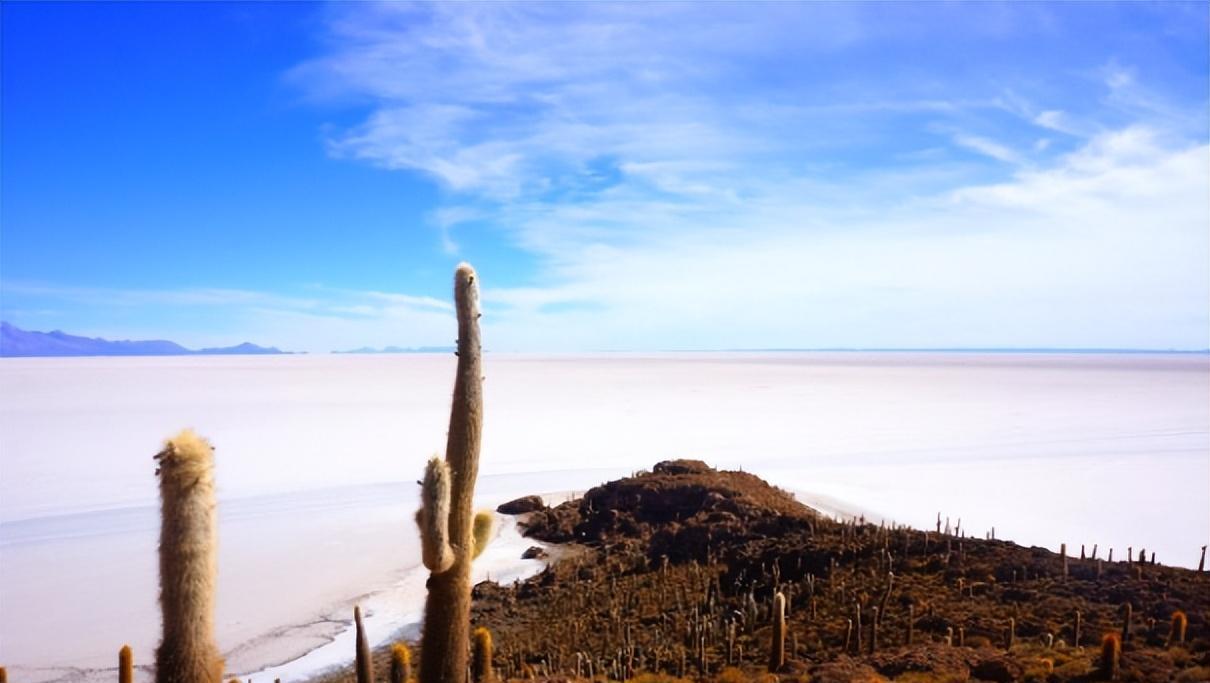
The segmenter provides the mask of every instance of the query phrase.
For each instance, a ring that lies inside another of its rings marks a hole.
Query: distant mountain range
[[[378,349],[367,347],[344,351],[334,351],[331,353],[340,354],[397,354],[420,353],[450,353],[455,351],[457,347],[451,346],[434,346],[406,347],[388,346],[383,348]]]
[[[23,330],[6,322],[0,322],[0,357],[110,356],[165,356],[188,355],[259,355],[288,353],[272,347],[268,348],[245,342],[236,346],[190,350],[174,342],[163,340],[150,340],[136,341],[126,340],[112,341],[100,338],[91,338],[67,334],[61,331],[43,332]]]

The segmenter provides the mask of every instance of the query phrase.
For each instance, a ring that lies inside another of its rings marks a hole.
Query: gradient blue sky
[[[363,346],[450,344],[454,333],[447,301],[452,267],[465,258],[482,272],[487,346],[504,351],[806,347],[1077,347],[1204,348],[1210,343],[1210,6],[1205,3],[831,4],[364,4],[4,3],[0,169],[0,317],[21,327],[120,338],[170,338],[195,347],[250,341],[312,352]]]

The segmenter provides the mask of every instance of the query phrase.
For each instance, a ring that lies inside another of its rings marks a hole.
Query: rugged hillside
[[[533,579],[506,587],[484,582],[474,589],[473,621],[493,631],[496,643],[495,669],[502,678],[622,680],[652,674],[698,680],[758,680],[769,675],[775,594],[783,594],[786,603],[785,662],[773,674],[781,680],[861,681],[1093,681],[1113,677],[1111,657],[1102,664],[1102,637],[1111,633],[1122,639],[1117,678],[1124,681],[1210,681],[1210,578],[1198,572],[1144,563],[1061,556],[1039,548],[1024,548],[1009,542],[827,519],[749,473],[716,471],[695,460],[656,464],[653,471],[593,488],[582,499],[552,508],[539,507],[520,516],[529,536],[562,546],[561,558]],[[1188,620],[1184,641],[1171,625],[1178,610]]]

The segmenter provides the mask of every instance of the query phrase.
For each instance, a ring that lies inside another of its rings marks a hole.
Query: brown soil
[[[496,645],[494,664],[500,678],[647,680],[761,681],[769,669],[772,595],[783,592],[787,602],[786,664],[770,681],[1107,681],[1110,673],[1100,665],[1102,635],[1123,632],[1125,604],[1132,605],[1131,625],[1121,650],[1120,681],[1210,681],[1210,575],[1151,564],[1068,559],[1065,578],[1061,556],[1040,548],[1025,548],[1011,543],[828,519],[751,474],[716,471],[695,460],[657,464],[653,471],[593,488],[578,500],[522,516],[527,536],[569,548],[541,574],[513,585],[479,584],[474,590],[472,622],[491,629]],[[1170,620],[1177,609],[1189,616],[1185,644],[1169,643]],[[354,681],[351,668],[325,680]],[[386,653],[380,653],[379,677],[386,681]],[[1078,643],[1074,631],[1077,610],[1083,619]]]

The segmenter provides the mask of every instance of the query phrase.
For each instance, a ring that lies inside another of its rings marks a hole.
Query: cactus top
[[[158,462],[157,475],[171,473],[174,477],[187,478],[193,474],[197,479],[208,475],[213,463],[213,448],[209,442],[188,428],[165,442],[163,450],[154,457]]]

